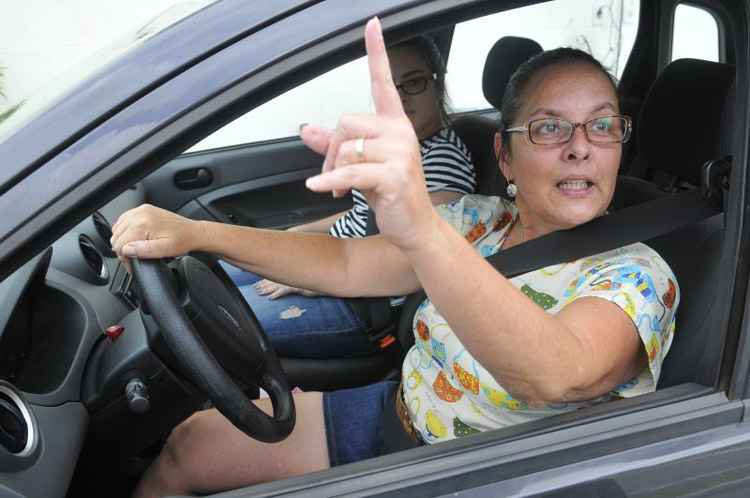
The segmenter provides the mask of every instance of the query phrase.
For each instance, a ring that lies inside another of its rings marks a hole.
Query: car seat
[[[694,59],[679,59],[668,65],[659,75],[647,94],[642,107],[635,132],[638,136],[638,150],[633,163],[625,168],[628,174],[619,176],[615,193],[610,209],[616,210],[669,194],[685,188],[694,188],[699,186],[699,169],[706,161],[717,157],[723,103],[734,75],[734,68],[729,65]]]
[[[468,114],[457,117],[453,120],[453,128],[470,150],[475,167],[477,179],[477,193],[485,195],[504,195],[507,184],[499,169],[494,149],[494,136],[498,129],[498,113],[495,118],[487,115]],[[496,110],[500,109],[507,84],[513,74],[522,63],[543,50],[537,42],[527,38],[507,36],[498,40],[488,52],[483,71],[482,85],[485,98]]]
[[[726,329],[723,319],[727,316],[725,308],[730,300],[732,291],[725,284],[732,277],[721,272],[732,271],[730,266],[724,265],[726,258],[734,257],[724,246],[725,214],[721,214],[705,221],[647,242],[666,259],[676,276],[680,286],[681,302],[678,309],[676,328],[671,349],[664,362],[659,387],[663,388],[689,382],[710,386],[716,385],[726,340],[722,335]],[[726,65],[701,61],[688,64],[693,69],[701,66],[713,72],[723,83],[716,81],[710,95],[705,93],[701,96],[712,105],[706,105],[707,115],[696,115],[691,122],[696,124],[686,138],[674,132],[663,146],[680,149],[692,141],[700,144],[697,148],[714,153],[712,158],[731,158],[734,129],[734,67]],[[673,162],[666,171],[680,173],[679,180],[699,182],[698,174],[701,168],[683,169]],[[664,153],[652,154],[647,150],[648,159],[664,160]],[[697,76],[692,72],[682,72],[683,77],[692,80]],[[663,112],[672,112],[669,105],[664,105]]]

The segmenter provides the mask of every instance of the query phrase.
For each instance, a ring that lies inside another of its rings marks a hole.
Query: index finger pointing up
[[[383,38],[381,25],[378,18],[373,18],[367,23],[365,31],[365,39],[371,83],[371,88],[376,114],[390,116],[398,116],[403,114],[403,109],[398,92],[394,85]]]

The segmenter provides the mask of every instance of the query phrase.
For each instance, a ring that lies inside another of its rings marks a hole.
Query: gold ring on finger
[[[354,148],[358,163],[365,162],[365,150],[364,152],[365,139],[364,137],[360,137],[355,140]]]

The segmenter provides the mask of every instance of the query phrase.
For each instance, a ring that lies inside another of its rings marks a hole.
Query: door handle
[[[202,167],[180,171],[174,175],[174,185],[181,190],[189,190],[207,187],[213,182],[213,175],[209,169]]]

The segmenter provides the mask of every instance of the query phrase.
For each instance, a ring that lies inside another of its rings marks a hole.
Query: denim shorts
[[[383,414],[384,406],[393,406],[386,403],[387,398],[394,396],[399,383],[391,381],[384,381],[367,386],[330,392],[323,394],[323,406],[330,463],[331,467],[354,462],[380,455],[383,444]]]
[[[349,358],[370,355],[378,351],[378,347],[368,339],[363,321],[344,299],[328,296],[308,297],[296,294],[289,295],[273,300],[258,294],[254,286],[262,277],[222,262],[224,269],[237,286],[263,328],[277,354],[283,357],[306,358]]]

